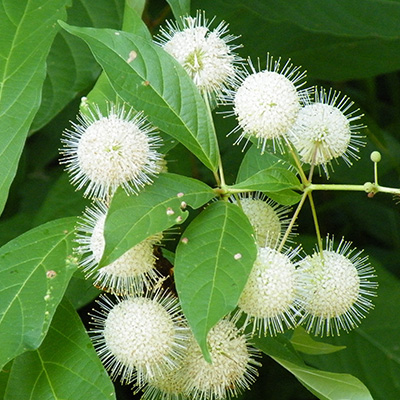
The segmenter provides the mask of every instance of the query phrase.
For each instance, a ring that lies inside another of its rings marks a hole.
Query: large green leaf
[[[104,72],[102,72],[93,88],[87,96],[85,102],[81,104],[81,110],[84,114],[87,110],[86,106],[91,106],[91,108],[97,107],[104,113],[106,112],[110,104],[116,104],[123,103],[122,99],[116,93]],[[141,36],[145,39],[151,41],[151,36],[149,31],[141,18],[144,5],[145,5],[143,0],[138,1],[132,0],[126,1],[122,26],[122,30],[136,34]],[[74,39],[78,40],[80,39],[76,38]]]
[[[292,169],[293,161],[288,152],[283,155],[277,153],[265,152],[262,155],[260,150],[256,145],[252,145],[243,158],[237,176],[236,182],[242,182],[261,171],[268,168],[277,167],[281,168]],[[298,193],[290,189],[285,189],[278,192],[273,192],[265,191],[265,194],[277,202],[284,205],[291,205],[300,201],[301,195]]]
[[[76,265],[71,258],[75,218],[65,218],[48,223],[27,232],[3,246],[0,251],[0,366],[5,365],[9,360],[26,351],[36,349],[41,343],[45,336],[54,313],[67,287]]]
[[[380,0],[332,0],[328,1],[312,0],[291,0],[289,7],[286,0],[250,0],[246,1],[236,0],[193,0],[193,7],[207,10],[210,16],[216,15],[229,22],[232,33],[240,36],[246,50],[245,54],[254,57],[262,57],[268,52],[278,57],[291,58],[296,65],[304,65],[310,77],[331,80],[344,80],[368,77],[400,69],[400,3],[396,1]]]
[[[0,4],[0,24],[2,33],[0,37],[0,96],[0,214],[3,209],[7,198],[10,185],[15,175],[18,163],[30,125],[39,107],[41,98],[41,89],[45,78],[46,58],[58,28],[56,23],[57,19],[66,17],[65,7],[69,0],[57,0],[45,2],[38,0],[3,0]]]
[[[107,113],[110,104],[123,104],[123,100],[118,95],[113,88],[106,74],[102,72],[93,88],[86,97],[85,101],[81,103],[81,112],[86,113],[88,109],[99,108],[103,113]],[[144,1],[130,0],[126,2],[125,7],[122,29],[128,32],[134,33],[142,37],[146,40],[151,41],[152,39],[149,31],[140,16],[143,10],[144,5]],[[178,142],[162,132],[158,132],[162,139],[162,145],[159,151],[164,154],[168,152],[171,148],[175,146]]]
[[[369,387],[375,400],[396,400],[400,398],[400,350],[399,343],[400,321],[400,281],[395,277],[374,263],[377,272],[379,284],[378,298],[374,299],[375,307],[359,327],[349,334],[344,334],[338,337],[323,340],[336,345],[346,345],[346,350],[322,357],[310,356],[306,358],[307,362],[317,367],[334,371],[344,371],[355,375]]]
[[[79,93],[91,86],[100,72],[100,68],[87,47],[82,41],[61,30],[56,36],[47,59],[47,75],[43,87],[43,96],[41,105],[30,129],[37,130],[47,123]],[[72,7],[67,9],[67,22],[74,25],[113,28],[117,29],[121,27],[123,0],[75,0]]]
[[[65,297],[69,300],[75,309],[79,309],[92,301],[99,296],[102,292],[93,285],[93,280],[86,278],[82,268],[79,268],[72,276],[67,289],[65,293]]]
[[[267,151],[262,154],[259,148],[254,144],[245,154],[239,168],[239,171],[237,175],[236,182],[241,182],[249,178],[264,169],[275,167],[285,168],[291,170],[294,162],[288,151],[284,154],[273,153]],[[278,192],[271,192],[265,191],[265,194],[273,200],[281,204],[289,206],[298,203],[302,195],[290,189],[285,189]]]
[[[267,151],[261,154],[261,151],[256,145],[252,145],[245,154],[240,164],[239,170],[238,172],[236,181],[241,182],[255,174],[261,170],[269,168],[274,166],[278,166],[282,168],[291,169],[291,166],[295,166],[294,162],[292,158],[288,153],[282,154],[270,152]]]
[[[78,216],[82,213],[86,206],[90,204],[88,200],[82,197],[81,193],[77,192],[69,181],[68,175],[64,173],[56,180],[47,195],[40,208],[33,218],[33,224],[36,226],[60,217]]]
[[[37,400],[46,399],[50,400],[72,399],[77,400],[100,399],[115,399],[114,387],[107,373],[104,369],[93,347],[82,323],[70,303],[64,300],[57,309],[48,333],[41,346],[35,351],[24,353],[14,360],[9,379],[4,400],[20,400],[24,399]]]
[[[241,209],[235,204],[220,201],[212,204],[194,219],[183,234],[176,251],[175,264],[174,270],[176,286],[182,307],[193,332],[203,351],[204,356],[209,360],[206,338],[209,331],[223,316],[234,310],[256,258],[257,251],[251,225]]]
[[[179,18],[186,15],[190,15],[190,6],[191,0],[167,0],[173,12],[175,18],[178,24],[181,22]]]
[[[4,399],[5,393],[5,392],[7,385],[13,361],[11,361],[11,362],[4,366],[0,371],[0,399]]]
[[[105,227],[105,234],[106,246],[100,266],[108,265],[141,241],[174,225],[182,223],[188,217],[188,211],[183,209],[188,205],[195,209],[204,204],[215,196],[213,190],[205,184],[194,179],[170,173],[164,173],[155,179],[153,184],[145,187],[138,195],[128,196],[121,190],[114,195],[107,217]]]
[[[298,351],[307,354],[316,355],[333,353],[342,350],[346,348],[346,346],[339,346],[333,345],[329,343],[324,342],[315,340],[307,332],[303,327],[299,326],[293,331],[293,335],[291,336],[290,341],[294,348]]]
[[[289,341],[282,336],[275,338],[268,337],[262,338],[253,338],[255,345],[263,352],[268,355],[294,375],[303,385],[321,400],[374,400],[365,385],[352,375],[341,373],[336,373],[324,371],[309,367],[298,356],[295,352]]]
[[[146,0],[126,0],[125,5],[124,14],[122,26],[122,30],[142,36],[145,39],[151,41],[152,39],[151,35],[146,25],[143,21],[141,17],[146,4]]]
[[[284,168],[277,166],[273,166],[262,170],[251,176],[245,180],[230,187],[231,189],[252,191],[273,192],[278,192],[287,189],[301,189],[301,184],[294,173]]]
[[[150,121],[161,130],[178,140],[202,161],[209,169],[216,171],[219,158],[217,141],[213,124],[203,99],[193,82],[180,64],[158,46],[139,36],[125,32],[106,29],[80,28],[71,26],[60,22],[64,29],[86,41],[97,60],[107,75],[114,89],[123,100],[138,110],[143,110]]]

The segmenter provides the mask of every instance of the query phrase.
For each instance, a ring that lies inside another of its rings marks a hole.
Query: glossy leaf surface
[[[235,308],[255,260],[257,252],[251,225],[241,209],[235,204],[220,201],[210,205],[198,216],[191,223],[182,235],[182,239],[177,247],[174,270],[176,285],[182,307],[194,334],[202,349],[205,357],[209,359],[206,338],[209,331],[220,319]]]
[[[56,21],[66,17],[65,7],[69,0],[57,0],[45,2],[38,0],[5,0],[0,3],[0,24],[2,32],[0,36],[0,59],[4,61],[0,62],[0,213],[2,212],[6,201],[11,183],[14,178],[19,160],[29,128],[40,104],[42,86],[45,78],[46,68],[46,58],[58,29]]]
[[[51,324],[46,338],[38,349],[21,355],[14,361],[11,371],[4,400],[19,400],[23,399],[38,400],[49,399],[53,400],[66,399],[82,400],[93,399],[115,399],[114,387],[110,379],[92,345],[84,327],[78,315],[68,301],[64,300],[59,306]]]
[[[267,337],[265,338],[253,338],[255,344],[259,349],[272,358],[290,372],[309,390],[319,399],[324,400],[341,400],[345,399],[352,400],[373,400],[371,394],[364,384],[355,377],[351,375],[343,373],[336,373],[320,370],[307,366],[301,358],[300,359],[288,340],[281,336],[276,338]]]
[[[135,245],[150,236],[169,228],[174,225],[182,223],[188,217],[188,211],[184,209],[187,205],[195,209],[212,199],[215,195],[211,188],[200,181],[175,174],[163,173],[152,184],[147,186],[137,195],[127,196],[125,192],[121,190],[117,191],[112,201],[106,220],[105,231],[106,246],[100,265],[108,265]]]
[[[97,60],[107,75],[112,86],[120,98],[138,110],[143,110],[150,121],[161,130],[178,140],[192,152],[210,169],[216,171],[218,163],[218,147],[214,127],[202,97],[191,79],[180,64],[158,46],[139,36],[125,32],[106,29],[80,28],[61,23],[64,29],[86,41]]]
[[[193,0],[192,5],[193,9],[206,9],[209,15],[216,15],[230,23],[230,31],[236,35],[241,34],[240,40],[245,49],[244,56],[261,57],[261,67],[265,67],[264,55],[268,52],[277,58],[282,57],[284,63],[289,57],[297,65],[305,67],[312,78],[341,81],[358,78],[364,78],[394,71],[400,68],[400,34],[398,22],[400,18],[400,5],[399,1],[373,0],[335,0],[327,2],[316,0],[291,0],[290,5],[284,0],[252,0],[244,2],[240,0]]]
[[[76,263],[71,258],[74,232],[75,218],[66,218],[47,223],[29,231],[3,246],[0,250],[0,343],[0,366],[4,365],[14,357],[26,351],[36,349],[41,343],[45,336],[54,313],[63,296],[72,275],[76,268]]]

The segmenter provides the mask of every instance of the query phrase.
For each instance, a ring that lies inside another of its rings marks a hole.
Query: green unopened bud
[[[377,163],[381,161],[381,156],[380,152],[376,151],[373,151],[370,156],[370,158],[372,162]]]
[[[374,184],[370,182],[366,182],[365,184],[364,182],[364,189],[366,193],[369,193],[374,192],[375,186]]]

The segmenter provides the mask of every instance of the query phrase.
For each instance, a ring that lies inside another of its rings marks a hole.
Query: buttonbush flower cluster
[[[314,167],[322,168],[329,179],[329,167],[341,157],[349,165],[358,158],[359,147],[363,146],[361,115],[346,95],[321,88],[304,88],[306,73],[290,61],[282,62],[268,54],[266,62],[258,60],[256,68],[250,58],[246,63],[234,52],[241,46],[233,43],[239,38],[228,33],[228,25],[223,21],[213,29],[214,19],[209,21],[201,10],[194,17],[186,16],[177,22],[168,21],[154,40],[154,44],[174,58],[193,81],[208,111],[219,103],[231,108],[226,114],[236,119],[237,125],[228,135],[237,135],[235,145],[244,141],[258,148],[260,155],[273,153],[275,161],[251,176],[249,187],[225,184],[220,161],[215,196],[241,212],[252,228],[250,235],[256,251],[255,261],[248,265],[248,278],[237,295],[236,306],[207,330],[206,346],[210,360],[206,359],[192,323],[174,286],[173,254],[169,276],[160,268],[165,231],[150,234],[108,265],[103,265],[107,237],[107,218],[115,193],[121,189],[131,196],[138,196],[166,170],[162,152],[163,144],[155,127],[148,123],[143,111],[126,104],[108,104],[106,114],[97,106],[83,107],[73,128],[64,132],[61,163],[65,164],[73,184],[94,202],[83,214],[76,229],[76,250],[83,273],[97,287],[109,293],[98,300],[99,309],[93,311],[91,336],[95,347],[110,376],[143,391],[143,400],[220,400],[237,396],[256,380],[260,354],[251,341],[279,335],[302,325],[308,333],[319,336],[338,335],[356,328],[373,306],[371,299],[376,293],[375,273],[366,256],[342,238],[336,245],[332,234],[327,236],[324,248],[312,196]],[[317,245],[313,254],[305,255],[294,232],[298,215],[306,199],[310,200],[316,227]],[[276,189],[273,184],[284,182],[289,173],[300,184]],[[235,251],[232,258],[239,263],[244,257]],[[172,218],[176,211],[166,207],[165,215]],[[183,234],[179,243],[188,244],[191,239]],[[186,212],[187,203],[181,201],[180,210]],[[371,183],[367,190],[373,193],[377,186]],[[175,223],[183,223],[183,216],[177,216]],[[271,183],[270,190],[262,189],[266,182]],[[273,195],[284,188],[283,197]],[[167,278],[173,281],[168,289],[165,284]],[[205,251],[204,260],[214,257]],[[265,181],[258,180],[257,176],[266,176]],[[210,282],[198,282],[206,288]],[[176,199],[185,195],[177,191]]]

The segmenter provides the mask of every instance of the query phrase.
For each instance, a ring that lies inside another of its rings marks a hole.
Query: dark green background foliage
[[[216,134],[228,184],[234,184],[243,154],[240,147],[232,146],[235,137],[226,135],[234,126],[235,120],[215,113],[215,130],[204,115],[204,104],[181,69],[172,77],[168,59],[148,45],[148,33],[137,17],[144,2],[137,0],[84,0],[53,0],[2,0],[0,11],[0,209],[4,209],[0,221],[0,355],[3,369],[0,375],[0,396],[6,400],[41,399],[127,399],[133,396],[131,389],[116,387],[116,394],[91,345],[77,310],[86,324],[89,304],[99,293],[81,275],[72,254],[72,232],[78,216],[89,202],[73,189],[58,163],[61,132],[75,119],[81,97],[90,93],[103,67],[113,87],[103,75],[88,99],[120,97],[127,102],[137,102],[161,128],[165,138],[169,173],[156,183],[157,195],[173,207],[177,201],[168,189],[172,184],[186,185],[190,213],[182,212],[184,223],[181,232],[192,221],[189,231],[198,224],[207,233],[208,225],[197,218],[200,207],[214,196],[207,185],[175,174],[190,176],[213,186],[212,171],[217,163]],[[335,165],[329,183],[362,183],[374,179],[369,154],[376,149],[383,154],[379,167],[380,185],[400,187],[400,8],[400,1],[378,0],[192,0],[191,10],[205,9],[208,17],[228,21],[231,34],[242,36],[235,41],[244,45],[238,51],[243,58],[260,58],[262,66],[267,52],[285,62],[288,58],[308,71],[308,82],[337,90],[351,97],[364,115],[366,146],[360,151],[361,159],[350,169],[342,163]],[[356,331],[323,341],[347,347],[342,351],[314,342],[309,345],[318,355],[299,356],[294,349],[301,350],[291,332],[276,339],[260,339],[256,343],[266,354],[260,376],[252,390],[243,394],[242,399],[300,400],[313,399],[365,399],[363,389],[348,375],[341,375],[339,389],[331,372],[353,375],[362,381],[376,400],[396,400],[400,398],[400,287],[399,278],[400,224],[398,200],[381,193],[369,199],[365,193],[316,192],[314,196],[323,235],[329,233],[352,241],[357,248],[364,248],[380,278],[376,307]],[[127,71],[133,82],[119,76],[107,31],[87,31],[72,26],[119,29],[123,27],[137,36],[126,36],[126,46],[142,46],[151,73],[161,74],[166,80],[165,92],[141,92],[134,95],[129,85],[142,78],[142,70]],[[112,203],[105,262],[150,234],[130,210],[147,204],[147,200],[118,194]],[[152,0],[145,7],[143,18],[152,35],[172,13],[167,2]],[[308,252],[314,248],[315,238],[311,215],[305,206],[298,221],[299,241]],[[228,206],[216,205],[207,210],[210,220],[241,220]],[[222,313],[230,311],[236,302],[235,294],[218,303],[211,291],[204,295]],[[185,96],[193,100],[186,108],[196,107],[197,115],[185,113],[187,120],[176,112],[175,102]],[[281,177],[279,190],[296,187],[293,176]],[[265,168],[261,178],[273,198],[272,178]],[[239,176],[241,182],[250,176],[250,166],[243,163]],[[212,245],[226,240],[226,231],[217,231]],[[170,2],[178,13],[189,3],[182,0]],[[167,219],[152,229],[156,232],[175,223]],[[207,330],[221,315],[215,313],[207,316]],[[158,219],[157,201],[148,216],[152,220]],[[177,248],[177,265],[188,256]],[[285,191],[286,198],[297,202],[294,192]],[[57,274],[51,282],[45,272],[50,269]],[[196,304],[188,302],[186,306],[189,314]],[[186,281],[182,270],[177,283]],[[328,371],[314,374],[312,367]],[[56,20],[68,23],[62,30]],[[325,181],[325,176],[316,177],[314,182]],[[248,259],[254,256],[252,248],[248,248]],[[173,251],[176,241],[166,244]],[[184,143],[174,147],[173,139]],[[145,194],[152,198],[152,186]],[[142,233],[132,229],[137,223]],[[167,95],[173,100],[163,103]],[[163,110],[153,104],[163,104]],[[123,241],[126,232],[129,242]]]

